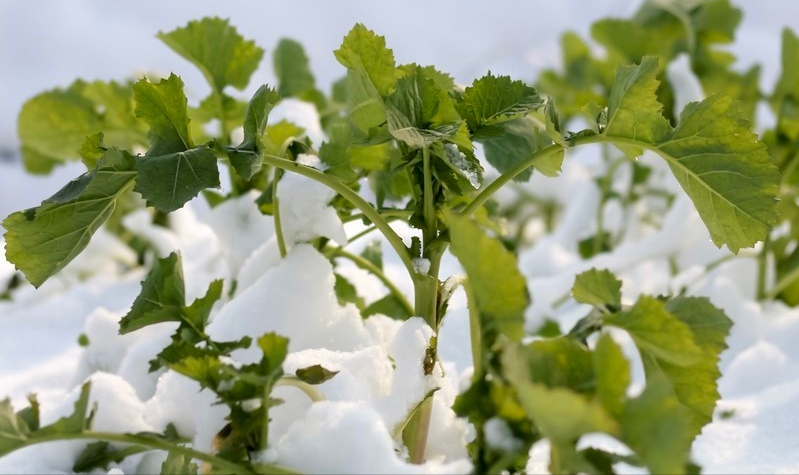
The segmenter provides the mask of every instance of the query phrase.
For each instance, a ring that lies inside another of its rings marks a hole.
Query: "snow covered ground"
[[[151,226],[138,214],[127,217],[128,227],[153,242],[162,255],[179,248],[187,267],[187,300],[201,295],[212,279],[236,276],[240,286],[235,298],[215,310],[211,332],[220,338],[234,338],[245,324],[255,333],[273,329],[292,339],[286,370],[319,363],[341,373],[320,387],[329,401],[313,405],[283,388],[288,403],[277,408],[270,432],[277,443],[269,458],[306,472],[454,473],[470,470],[463,446],[471,433],[448,409],[470,364],[467,317],[462,295],[455,298],[440,337],[441,372],[428,453],[431,461],[422,467],[407,465],[395,454],[390,430],[428,388],[418,365],[430,330],[414,319],[401,323],[377,316],[362,322],[356,310],[336,303],[331,266],[299,237],[286,261],[278,260],[272,223],[244,199],[212,210],[192,205],[174,215],[172,231]],[[465,83],[486,70],[532,78],[539,69],[557,64],[557,35],[569,27],[584,34],[594,18],[632,13],[638,2],[502,2],[464,7],[462,2],[288,2],[278,5],[255,2],[40,2],[36,8],[21,0],[0,2],[0,64],[11,65],[0,81],[0,148],[15,148],[15,116],[24,99],[42,90],[69,83],[75,78],[125,78],[140,68],[181,73],[196,100],[205,94],[202,78],[152,36],[209,13],[231,18],[243,34],[270,50],[280,37],[290,36],[304,43],[322,85],[342,74],[331,53],[354,22],[360,21],[384,35],[400,60],[436,64]],[[687,198],[677,198],[658,229],[645,225],[637,212],[626,219],[610,210],[605,222],[627,232],[619,248],[588,261],[579,260],[577,237],[589,234],[598,194],[592,176],[602,171],[596,148],[570,155],[560,179],[535,178],[527,187],[564,205],[564,217],[554,232],[522,252],[519,261],[535,301],[526,314],[531,330],[546,317],[556,317],[565,329],[586,312],[577,304],[558,305],[577,273],[592,266],[609,268],[624,279],[623,298],[630,303],[641,293],[664,293],[686,288],[692,295],[706,295],[736,322],[723,357],[720,411],[731,416],[717,418],[696,441],[694,457],[708,473],[799,473],[799,346],[799,310],[754,300],[755,260],[744,253],[704,274],[703,267],[727,255],[713,246]],[[162,430],[169,421],[205,448],[222,424],[223,411],[191,382],[172,372],[147,375],[147,361],[168,343],[170,323],[124,336],[117,335],[117,322],[137,295],[143,271],[121,273],[116,263],[130,263],[134,256],[111,236],[98,232],[86,253],[37,291],[23,286],[10,302],[0,301],[0,392],[21,406],[30,391],[40,394],[44,423],[69,412],[79,384],[89,376],[100,409],[94,424],[101,430]],[[799,30],[799,1],[747,1],[735,51],[744,65],[764,62],[763,84],[771,85],[779,70],[779,30],[786,21]],[[24,176],[17,163],[0,161],[0,215],[34,205],[82,170],[78,165],[60,168],[49,178]],[[30,448],[0,459],[0,473],[67,473],[81,447],[78,442]],[[309,194],[307,181],[291,179],[280,190],[312,201],[283,200],[305,210],[314,205],[322,224],[314,233],[338,240],[357,231],[330,218],[323,189]],[[133,457],[116,468],[125,473],[158,472],[161,454]],[[383,296],[382,284],[352,269],[347,272],[367,302]],[[386,272],[410,292],[402,267],[385,245]],[[271,68],[266,62],[254,81],[272,82]],[[12,266],[0,259],[0,283],[12,275]],[[309,215],[285,209],[284,220],[309,219]],[[457,263],[450,259],[443,264],[442,276],[457,272]],[[260,309],[279,309],[267,323]],[[639,362],[631,354],[639,384],[643,377]],[[76,342],[83,332],[91,345],[82,349]],[[677,191],[676,185],[663,174],[663,186]],[[443,28],[436,15],[453,15]],[[300,288],[306,291],[300,301],[289,290]]]

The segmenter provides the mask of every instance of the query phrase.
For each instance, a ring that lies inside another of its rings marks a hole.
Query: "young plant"
[[[283,236],[277,190],[285,173],[297,173],[322,183],[339,194],[332,202],[342,220],[358,220],[381,233],[407,271],[415,291],[411,300],[382,272],[382,255],[372,247],[360,256],[321,237],[310,242],[329,259],[349,259],[384,282],[390,294],[367,308],[342,275],[335,282],[339,300],[357,304],[365,317],[379,312],[396,318],[420,317],[438,334],[452,293],[463,285],[469,304],[473,374],[470,387],[458,397],[453,409],[477,428],[470,452],[476,473],[524,470],[532,444],[549,440],[552,473],[611,472],[619,460],[660,474],[691,471],[690,444],[712,417],[717,395],[718,359],[732,322],[706,299],[683,296],[642,296],[630,306],[621,302],[621,283],[610,271],[593,269],[576,276],[572,297],[593,309],[566,335],[526,339],[524,313],[531,300],[514,256],[497,236],[486,206],[498,190],[535,172],[557,177],[567,150],[589,144],[613,145],[634,163],[641,157],[664,160],[697,209],[714,243],[735,253],[765,239],[775,222],[780,176],[763,143],[752,133],[745,109],[712,85],[721,80],[710,65],[700,77],[711,95],[674,115],[664,68],[681,47],[706,60],[706,38],[717,38],[689,22],[723,10],[727,2],[714,0],[677,13],[647,2],[630,28],[639,35],[650,35],[647,22],[663,25],[672,17],[686,21],[683,35],[668,27],[650,42],[618,42],[614,28],[595,26],[609,45],[643,48],[634,55],[611,55],[603,65],[591,59],[572,35],[566,38],[566,79],[547,73],[540,82],[548,97],[521,81],[488,73],[464,89],[433,66],[398,65],[384,39],[358,23],[334,53],[347,72],[328,98],[317,89],[301,46],[283,40],[275,52],[278,87],[261,86],[246,105],[226,94],[226,87],[245,88],[264,52],[221,19],[203,19],[158,37],[201,69],[213,90],[197,109],[188,107],[181,79],[174,75],[153,83],[146,77],[131,85],[80,82],[65,90],[50,91],[27,102],[19,118],[24,160],[30,171],[46,171],[78,152],[89,170],[35,208],[13,214],[4,221],[7,257],[37,288],[76,257],[124,198],[134,192],[159,213],[169,214],[202,192],[211,205],[254,189],[261,193],[254,205],[273,217],[281,255],[290,252]],[[71,417],[39,428],[36,404],[15,414],[7,400],[0,407],[0,455],[39,442],[75,438],[133,444],[123,449],[89,444],[92,468],[143,450],[160,449],[170,452],[163,473],[196,472],[195,458],[212,470],[236,473],[288,473],[291,469],[262,462],[258,454],[269,446],[269,408],[278,402],[269,395],[276,385],[296,384],[314,401],[323,396],[311,386],[336,375],[318,365],[287,377],[280,366],[287,353],[287,339],[270,333],[227,342],[213,341],[205,331],[214,303],[222,297],[222,281],[212,283],[205,296],[187,305],[179,255],[156,261],[130,311],[120,322],[121,334],[167,320],[180,323],[169,345],[151,363],[151,371],[165,366],[199,382],[229,408],[228,422],[212,454],[186,447],[178,434],[113,434],[92,432],[87,385]],[[314,102],[328,138],[317,147],[290,123],[268,124],[269,111],[286,95]],[[434,390],[410,412],[399,435],[412,463],[424,462]],[[630,366],[607,328],[620,328],[630,334],[644,362],[647,383],[640,395],[629,397]],[[628,445],[632,456],[576,447],[581,435],[602,432]],[[250,347],[255,341],[263,356],[259,362],[244,366],[230,361],[231,351]],[[462,263],[465,276],[440,276],[441,262],[448,250]],[[420,364],[430,378],[439,361],[434,335]],[[474,144],[479,142],[499,175],[487,184]],[[589,128],[567,132],[564,121],[582,110],[589,111]],[[220,188],[218,164],[229,167],[232,181],[227,196],[208,190]],[[408,243],[390,226],[402,219],[418,232]],[[497,444],[491,435],[500,429],[511,433],[515,444]],[[218,120],[218,136],[210,139],[198,125]],[[323,166],[311,167],[300,155],[316,155]],[[230,137],[240,124],[244,136],[237,146]],[[584,77],[571,70],[578,62],[592,72]],[[359,192],[368,182],[375,200]],[[590,81],[605,83],[600,95]]]

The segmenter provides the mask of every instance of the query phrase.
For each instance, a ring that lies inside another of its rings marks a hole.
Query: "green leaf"
[[[466,121],[471,131],[476,131],[481,127],[525,116],[526,114],[543,106],[543,101],[534,88],[526,85],[521,81],[513,81],[509,76],[494,76],[490,72],[485,76],[476,80],[464,92],[462,98],[456,105],[458,112]]]
[[[483,331],[496,331],[507,336],[513,341],[519,341],[523,335],[524,313],[530,301],[525,280],[518,270],[515,257],[503,247],[500,241],[489,237],[473,223],[452,213],[446,213],[451,243],[451,251],[465,268],[474,292],[481,318],[481,327]]]
[[[501,173],[507,172],[520,162],[528,159],[536,152],[543,147],[552,144],[550,140],[542,140],[544,135],[538,132],[534,119],[527,117],[505,122],[498,126],[500,133],[495,136],[489,136],[481,137],[480,140],[483,144],[486,159]],[[561,151],[541,158],[534,163],[533,167],[544,175],[553,177],[559,174],[565,153]],[[516,176],[513,181],[528,181],[532,174],[532,169],[528,169]]]
[[[548,388],[543,385],[530,382],[514,383],[519,395],[522,405],[543,434],[549,438],[556,444],[567,444],[585,434],[595,432],[602,432],[610,434],[618,434],[618,425],[598,403],[590,401],[584,396],[564,388]]]
[[[136,177],[133,157],[126,152],[113,149],[105,152],[97,168],[72,181],[52,197],[42,202],[39,207],[11,214],[3,222],[6,244],[6,258],[22,271],[31,283],[37,287],[72,261],[88,244],[94,232],[107,220],[114,210],[117,200],[133,183]]]
[[[396,139],[404,142],[413,149],[419,149],[452,137],[460,130],[459,117],[454,117],[455,121],[443,122],[439,123],[435,122],[442,102],[451,101],[434,80],[427,76],[425,70],[418,66],[408,74],[399,79],[396,83],[396,89],[386,100],[386,116],[389,133]]]
[[[537,340],[521,347],[511,347],[503,352],[502,359],[503,365],[507,370],[508,377],[512,379],[530,381],[552,388],[562,387],[581,393],[588,394],[593,389],[595,378],[591,354],[585,346],[567,337],[557,337]]]
[[[89,412],[89,396],[91,383],[87,382],[82,385],[80,394],[74,405],[74,412],[68,416],[63,417],[51,424],[43,427],[32,433],[28,436],[30,440],[58,435],[77,434],[89,429],[90,421],[94,411]],[[0,452],[0,456],[5,455]]]
[[[10,399],[5,399],[0,402],[0,456],[4,455],[25,445],[27,437],[30,432],[30,430],[25,421],[20,419],[13,409]]]
[[[658,83],[656,77],[657,59],[644,58],[639,66],[620,67],[608,107],[608,122],[603,134],[622,146],[626,153],[637,156],[643,148],[649,148],[665,159],[680,184],[694,203],[717,246],[724,244],[735,254],[742,247],[750,247],[764,238],[777,219],[775,199],[778,191],[779,173],[769,157],[765,145],[757,140],[735,102],[728,97],[713,95],[701,102],[688,104],[681,114],[679,123],[674,130],[660,114],[662,107],[655,95]]]
[[[382,96],[388,96],[402,72],[396,67],[392,49],[386,48],[385,38],[377,35],[358,22],[345,37],[340,48],[334,52],[337,59],[344,66],[365,75],[378,93]]]
[[[169,452],[166,459],[162,464],[160,474],[163,475],[174,475],[197,474],[199,469],[198,464],[193,463],[191,457],[177,452]]]
[[[667,310],[690,328],[696,342],[702,353],[701,358],[690,366],[680,366],[650,355],[642,355],[647,378],[655,377],[662,374],[672,383],[674,393],[681,404],[687,408],[691,437],[697,436],[701,431],[702,427],[712,421],[715,405],[719,397],[717,381],[721,375],[718,365],[720,355],[727,347],[725,340],[729,333],[732,323],[722,310],[715,307],[706,298],[690,297],[678,297],[668,301],[664,306]]]
[[[298,96],[304,93],[315,89],[315,80],[309,65],[309,61],[301,44],[290,39],[281,39],[276,48],[273,55],[273,63],[275,74],[278,80],[278,85],[277,90],[280,96],[287,97]]]
[[[300,368],[295,371],[295,375],[304,382],[314,385],[323,383],[333,378],[340,371],[332,371],[325,368],[318,364],[304,368]]]
[[[380,299],[373,302],[367,306],[361,311],[361,315],[365,318],[377,314],[381,314],[399,320],[406,320],[412,316],[408,312],[407,308],[394,294],[390,293]]]
[[[574,298],[579,302],[602,308],[620,308],[621,304],[621,282],[613,273],[606,269],[600,270],[594,268],[577,275],[572,291]]]
[[[78,151],[82,161],[88,170],[93,170],[96,166],[102,156],[108,149],[104,143],[104,135],[101,131],[97,133],[86,137]]]
[[[206,146],[195,147],[190,135],[187,101],[183,91],[183,82],[174,74],[158,83],[152,83],[145,78],[134,85],[134,96],[136,103],[136,115],[149,125],[150,148],[144,157],[139,158],[136,163],[136,168],[140,176],[135,189],[147,200],[147,204],[163,212],[170,212],[180,208],[203,189],[211,187],[219,187],[219,174],[214,151]]]
[[[185,305],[185,287],[181,259],[179,254],[173,252],[165,258],[157,260],[142,283],[142,290],[135,300],[130,311],[120,320],[120,334],[126,334],[148,325],[170,321],[180,321],[182,317],[182,310]]]
[[[641,296],[631,309],[605,318],[605,324],[619,327],[628,331],[642,354],[649,355],[659,360],[683,367],[697,363],[702,357],[702,351],[695,342],[694,335],[688,325],[681,321],[668,310],[662,301],[646,296]]]
[[[659,68],[658,58],[645,57],[638,66],[620,66],[617,71],[616,79],[608,103],[607,122],[604,133],[609,136],[624,138],[649,144],[657,144],[670,133],[670,125],[662,114],[663,105],[658,102],[656,93],[659,83],[656,78]],[[633,146],[637,151],[631,154],[637,156],[642,154],[641,149]]]
[[[147,78],[143,78],[133,86],[133,93],[136,104],[135,112],[137,116],[149,125],[150,148],[147,155],[163,155],[195,148],[189,132],[189,119],[187,111],[187,100],[183,90],[184,83],[176,74],[171,74],[169,78],[163,79],[157,83],[150,82]]]
[[[383,263],[382,248],[380,240],[376,240],[370,242],[363,250],[360,255],[376,266],[378,269],[383,270]]]
[[[358,295],[357,290],[351,282],[343,276],[337,273],[334,273],[335,278],[334,289],[339,305],[345,305],[350,302],[360,309],[365,307],[364,299]]]
[[[263,354],[260,366],[263,371],[262,374],[276,381],[283,374],[282,364],[288,353],[288,348],[289,340],[274,333],[266,333],[256,341]]]
[[[116,448],[107,442],[102,441],[88,444],[78,457],[73,465],[72,470],[77,473],[86,473],[98,468],[108,471],[110,463],[121,463],[126,457],[140,453],[150,449],[134,445],[121,448]]]
[[[630,373],[630,366],[621,349],[608,334],[603,334],[597,342],[593,355],[593,365],[596,378],[596,393],[604,408],[615,417],[620,416],[623,411],[627,390],[631,380]]]
[[[78,80],[66,89],[56,89],[39,94],[26,102],[21,109],[17,123],[23,162],[26,169],[33,173],[47,173],[55,166],[79,156],[79,150],[88,136],[103,132],[108,145],[129,148],[146,144],[145,125],[133,115],[130,84],[97,81],[90,83]]]
[[[549,98],[544,107],[544,111],[545,129],[548,136],[554,143],[565,147],[567,144],[563,136],[559,114],[555,106],[555,102],[553,98]]]
[[[244,118],[244,137],[242,143],[236,147],[228,147],[226,150],[231,163],[238,174],[247,181],[261,169],[261,154],[264,148],[262,137],[266,130],[269,114],[273,108],[280,100],[280,95],[273,89],[263,84],[256,92],[247,107]]]
[[[628,402],[620,419],[621,431],[621,440],[636,452],[651,473],[663,473],[678,474],[685,473],[692,437],[690,433],[688,417],[677,399],[672,393],[669,383],[663,378],[653,378],[648,380],[644,392],[638,397]]]
[[[242,91],[249,82],[250,77],[257,68],[265,52],[252,41],[245,40],[228,21],[215,17],[190,22],[184,27],[165,33],[161,32],[157,35],[167,46],[199,68],[212,88],[220,93],[228,84]]]

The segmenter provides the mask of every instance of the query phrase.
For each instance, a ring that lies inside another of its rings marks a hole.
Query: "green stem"
[[[539,160],[566,149],[563,145],[553,144],[536,151],[530,158],[518,163],[509,170],[501,175],[480,191],[477,195],[462,212],[462,216],[467,217],[474,213],[478,209],[495,193],[518,175],[522,173],[532,166]]]
[[[479,310],[477,309],[476,300],[471,284],[467,279],[462,284],[466,293],[469,318],[470,338],[473,363],[473,372],[472,381],[476,382],[483,378],[482,339]]]
[[[256,473],[246,467],[210,454],[163,440],[131,434],[124,434],[104,432],[85,431],[80,433],[66,434],[61,433],[44,435],[29,440],[26,446],[55,441],[70,440],[95,440],[139,445],[154,450],[161,450],[172,452],[205,462],[210,464],[226,473],[237,474],[251,474]],[[293,473],[287,469],[274,467],[278,470],[284,470],[284,473]]]
[[[374,226],[369,226],[369,227],[348,238],[348,243],[351,243],[369,234],[377,229],[377,227],[373,225]]]
[[[435,202],[434,200],[431,168],[429,150],[427,147],[423,147],[423,213],[425,225],[425,233],[424,240],[429,243],[435,239],[437,231]]]
[[[786,275],[783,276],[769,292],[765,294],[764,298],[767,300],[772,300],[776,298],[780,293],[799,280],[799,265]]]
[[[762,300],[767,296],[766,287],[766,280],[768,256],[771,247],[770,244],[770,238],[768,235],[763,243],[762,249],[758,255],[757,262],[758,269],[757,273],[756,300]]]
[[[271,383],[267,383],[264,387],[262,398],[262,403],[264,409],[260,445],[262,451],[268,449],[269,443],[269,424],[270,420],[269,415],[269,400],[273,387]]]
[[[316,169],[282,158],[264,153],[263,158],[265,164],[281,169],[294,172],[312,179],[324,184],[341,195],[362,212],[368,219],[374,223],[392,246],[409,273],[413,275],[414,271],[413,265],[406,246],[402,240],[375,208],[354,191],[343,183],[328,175]]]
[[[413,315],[415,313],[413,308],[405,296],[385,274],[382,270],[367,259],[361,256],[351,253],[340,247],[335,247],[324,253],[329,257],[340,257],[345,258],[353,262],[360,268],[372,274],[379,279],[403,306],[409,315]]]
[[[294,376],[282,376],[277,382],[274,387],[279,387],[284,386],[297,388],[307,395],[312,402],[320,402],[326,400],[325,396],[317,389],[311,385]]]
[[[281,174],[279,169],[275,167],[273,172],[272,189],[273,217],[276,237],[281,258],[285,258],[287,254],[287,250],[284,235],[283,236],[282,221],[280,215],[280,208],[278,196],[277,197],[278,184]]]

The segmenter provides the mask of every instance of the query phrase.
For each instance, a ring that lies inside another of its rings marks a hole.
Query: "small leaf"
[[[280,95],[273,89],[263,84],[254,94],[247,107],[244,118],[244,137],[242,143],[236,147],[228,147],[226,150],[231,163],[238,174],[246,180],[251,179],[253,175],[259,171],[262,164],[260,155],[264,148],[261,137],[265,134],[269,114],[274,106],[280,101]]]
[[[541,432],[556,443],[567,443],[585,434],[595,432],[602,432],[610,434],[618,434],[618,425],[598,403],[589,401],[586,397],[565,388],[551,388],[530,382],[514,383],[519,395],[522,405]]]
[[[245,40],[228,21],[215,17],[190,22],[184,27],[165,33],[161,32],[157,35],[167,46],[199,68],[212,88],[220,93],[228,84],[242,91],[249,82],[250,77],[257,68],[265,52],[252,41]]]
[[[282,364],[288,353],[288,346],[289,340],[274,333],[266,333],[256,341],[263,354],[263,357],[260,364],[264,375],[274,379],[279,378],[282,374]]]
[[[361,312],[362,317],[366,318],[372,315],[381,314],[399,320],[406,320],[412,316],[412,315],[408,313],[407,307],[393,294],[390,293],[385,296],[373,302],[364,308]]]
[[[651,473],[669,473],[677,474],[684,473],[689,454],[692,439],[686,412],[672,392],[669,384],[664,378],[655,377],[648,381],[644,392],[638,397],[628,402],[620,419],[621,425],[621,440],[636,452]]]
[[[616,417],[620,416],[624,407],[627,389],[630,383],[630,365],[620,348],[608,334],[603,334],[597,342],[593,355],[593,364],[596,377],[596,393],[606,410],[612,415]]]
[[[524,314],[529,302],[529,297],[525,280],[518,270],[515,257],[503,247],[500,241],[491,238],[466,218],[459,217],[453,213],[447,213],[447,220],[449,227],[451,243],[451,250],[465,268],[476,298],[476,303],[481,315],[481,327],[483,331],[496,331],[507,336],[514,341],[518,341],[523,336]]]
[[[361,256],[365,258],[368,261],[375,265],[378,269],[383,270],[383,263],[382,248],[380,240],[376,240],[370,242],[364,249],[361,253]]]
[[[197,474],[199,469],[198,464],[193,463],[191,457],[174,451],[170,451],[167,456],[166,460],[162,464],[160,474],[163,475],[176,475]]]
[[[276,48],[273,55],[273,63],[275,74],[278,80],[278,85],[277,90],[280,96],[287,97],[298,96],[304,93],[315,89],[315,80],[313,75],[310,70],[309,61],[301,44],[291,39],[281,39]]]
[[[172,321],[181,321],[185,299],[185,286],[180,255],[173,252],[165,258],[156,261],[142,284],[142,289],[139,295],[135,300],[131,309],[120,321],[120,334],[126,334],[151,324]]]
[[[325,368],[318,364],[309,367],[296,369],[295,373],[298,378],[307,383],[314,385],[323,383],[333,378],[340,371],[332,371]]]
[[[340,48],[333,53],[341,64],[348,68],[364,74],[378,93],[382,96],[387,96],[394,87],[397,80],[403,73],[396,66],[392,49],[386,48],[385,38],[377,35],[358,22],[345,37]]]
[[[464,91],[462,99],[456,106],[459,113],[466,121],[471,131],[476,131],[481,127],[525,116],[528,112],[539,109],[544,103],[534,88],[526,85],[521,81],[513,81],[509,76],[494,76],[490,72],[485,76],[476,80]]]
[[[589,304],[595,307],[617,309],[621,307],[621,295],[620,291],[622,283],[615,275],[608,270],[591,269],[580,274],[576,277],[572,292],[575,299],[579,302]]]
[[[508,172],[521,162],[530,158],[544,146],[550,145],[550,141],[541,141],[541,134],[537,129],[535,123],[531,118],[525,117],[505,122],[498,125],[498,135],[481,137],[480,141],[483,145],[486,158],[500,173]],[[560,171],[564,156],[563,150],[539,158],[532,167],[547,176],[557,176]],[[528,181],[532,174],[532,169],[528,169],[515,176],[513,181]]]
[[[693,333],[689,327],[668,311],[663,302],[649,296],[641,296],[631,309],[605,318],[606,324],[623,328],[629,332],[639,350],[644,354],[650,355],[659,360],[681,366],[687,366],[697,363],[702,357],[702,352],[695,342]]]

